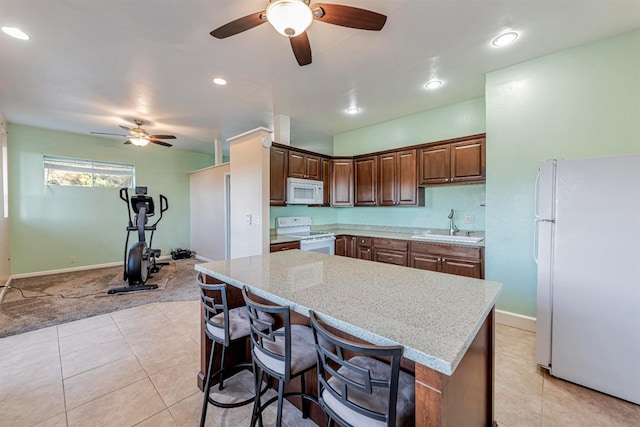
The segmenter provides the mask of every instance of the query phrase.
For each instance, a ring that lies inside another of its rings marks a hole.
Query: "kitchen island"
[[[403,368],[416,374],[416,426],[447,426],[472,425],[485,426],[494,424],[493,404],[494,366],[494,307],[502,288],[499,283],[367,261],[296,250],[196,265],[196,270],[202,272],[210,283],[227,282],[231,306],[243,305],[239,290],[245,285],[256,295],[268,301],[290,306],[296,323],[308,323],[307,315],[310,309],[316,311],[323,321],[345,336],[381,345],[403,345]],[[210,350],[207,341],[203,339],[199,380],[201,386]],[[236,360],[248,357],[246,347],[231,353]],[[308,385],[316,384],[311,375]]]

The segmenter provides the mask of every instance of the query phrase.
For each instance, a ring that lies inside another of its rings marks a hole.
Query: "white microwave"
[[[312,205],[323,204],[324,183],[322,181],[294,178],[287,178],[287,204],[297,204]]]

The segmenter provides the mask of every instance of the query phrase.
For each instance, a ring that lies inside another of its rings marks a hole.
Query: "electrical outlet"
[[[75,256],[71,256],[69,260],[71,264],[74,264],[76,262],[76,258]]]
[[[475,222],[475,217],[472,215],[467,215],[465,219],[465,223],[468,224],[474,224]]]

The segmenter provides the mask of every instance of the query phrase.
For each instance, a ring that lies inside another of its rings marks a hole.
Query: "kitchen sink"
[[[420,234],[411,236],[411,238],[417,240],[434,241],[438,242],[467,243],[478,243],[484,240],[484,237],[463,236],[449,235],[427,234]]]

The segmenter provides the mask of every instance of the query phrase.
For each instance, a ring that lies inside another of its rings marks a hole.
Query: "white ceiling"
[[[266,24],[220,41],[208,33],[226,22],[265,9],[268,0],[0,0],[0,26],[18,26],[32,37],[30,41],[19,41],[0,33],[0,111],[9,122],[85,134],[92,131],[121,133],[118,125],[132,126],[132,118],[144,118],[151,133],[175,134],[174,148],[213,153],[213,141],[226,139],[259,126],[272,128],[274,114],[290,116],[292,144],[327,152],[332,135],[436,107],[483,96],[485,73],[560,50],[624,32],[640,27],[640,0],[335,0],[330,2],[369,9],[389,16],[381,32],[359,31],[315,21],[308,31],[314,62],[306,67],[298,67],[287,39]],[[498,50],[490,45],[492,39],[507,28],[522,33],[516,44]],[[446,82],[438,91],[425,91],[423,84],[434,77]],[[210,83],[214,75],[226,78],[229,84],[223,88]],[[349,116],[343,111],[352,104],[362,108],[359,116]]]

